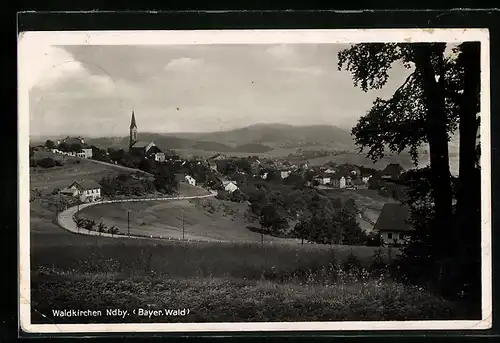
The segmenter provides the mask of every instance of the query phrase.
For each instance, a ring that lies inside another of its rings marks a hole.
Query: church
[[[136,122],[135,115],[134,111],[132,111],[132,115],[130,127],[129,138],[129,152],[134,154],[139,155],[146,157],[153,157],[159,161],[164,160],[164,155],[157,145],[152,141],[142,141],[138,140],[138,130]]]

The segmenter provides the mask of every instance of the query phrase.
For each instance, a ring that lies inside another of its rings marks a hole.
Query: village
[[[322,165],[312,165],[307,162],[293,163],[286,158],[261,158],[257,156],[235,157],[219,153],[205,159],[181,158],[174,151],[161,148],[152,141],[138,141],[138,129],[134,112],[133,111],[129,129],[129,151],[102,148],[87,144],[83,137],[68,137],[53,141],[49,140],[43,145],[36,146],[32,149],[48,151],[57,156],[91,160],[97,163],[107,163],[130,168],[130,177],[138,181],[154,180],[152,165],[165,167],[172,173],[176,184],[181,183],[215,192],[219,199],[250,203],[244,187],[248,180],[276,182],[288,185],[325,191],[344,190],[354,192],[369,189],[376,189],[380,192],[385,192],[388,197],[396,198],[400,193],[398,183],[401,176],[405,171],[400,164],[389,163],[383,171],[350,164],[339,164],[328,162]],[[374,226],[374,230],[380,235],[381,244],[396,245],[404,243],[408,238],[407,233],[410,229],[405,221],[408,217],[406,209],[398,204],[386,204]],[[58,191],[62,195],[73,197],[82,203],[96,202],[105,199],[102,182],[84,179],[77,179]],[[43,160],[37,163],[43,166]]]

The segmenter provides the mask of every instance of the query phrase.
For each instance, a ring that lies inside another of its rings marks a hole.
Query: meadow
[[[371,256],[367,254],[359,260],[361,265],[351,264],[353,248],[270,244],[166,242],[156,243],[135,240],[113,242],[94,237],[91,243],[60,247],[38,247],[32,250],[32,319],[37,323],[59,322],[82,322],[82,318],[52,318],[52,309],[80,309],[101,310],[117,308],[130,310],[142,308],[153,309],[190,309],[188,316],[147,318],[131,316],[124,319],[115,317],[83,318],[84,322],[169,322],[280,321],[357,320],[404,320],[461,318],[467,316],[462,306],[433,295],[421,288],[395,282],[386,276],[367,272],[371,262]]]
[[[97,223],[103,222],[107,227],[116,226],[122,232],[128,232],[128,226],[130,222],[130,233],[136,235],[179,239],[183,237],[183,229],[185,238],[195,240],[238,242],[268,242],[297,244],[299,240],[274,237],[267,235],[262,236],[256,229],[260,228],[259,222],[246,216],[248,205],[244,203],[238,203],[211,198],[203,199],[117,203],[111,203],[88,207],[82,210],[79,215],[82,218],[93,220]],[[130,212],[130,221],[127,216]]]

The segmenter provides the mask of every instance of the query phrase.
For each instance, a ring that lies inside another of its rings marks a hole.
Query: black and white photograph
[[[21,327],[24,332],[121,332],[290,331],[487,329],[491,327],[491,235],[489,37],[486,29],[272,30],[27,32],[19,35],[19,193],[20,305]]]

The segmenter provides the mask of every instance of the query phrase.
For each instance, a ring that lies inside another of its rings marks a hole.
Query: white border
[[[116,31],[30,32],[19,35],[18,47],[19,111],[18,117],[19,199],[20,289],[20,317],[22,330],[29,333],[92,333],[115,332],[218,332],[251,331],[335,331],[394,330],[398,331],[411,330],[466,330],[491,328],[492,322],[491,247],[491,195],[490,112],[489,33],[487,29],[370,29],[360,30],[261,30],[177,31]],[[30,49],[41,44],[48,45],[164,45],[187,44],[267,44],[290,43],[298,44],[327,43],[347,44],[385,42],[435,42],[459,43],[465,41],[481,41],[481,140],[482,250],[482,320],[472,321],[435,321],[327,322],[204,323],[148,324],[31,324],[30,307],[30,220],[29,197],[29,74],[24,70],[29,63],[37,63],[30,59]]]

